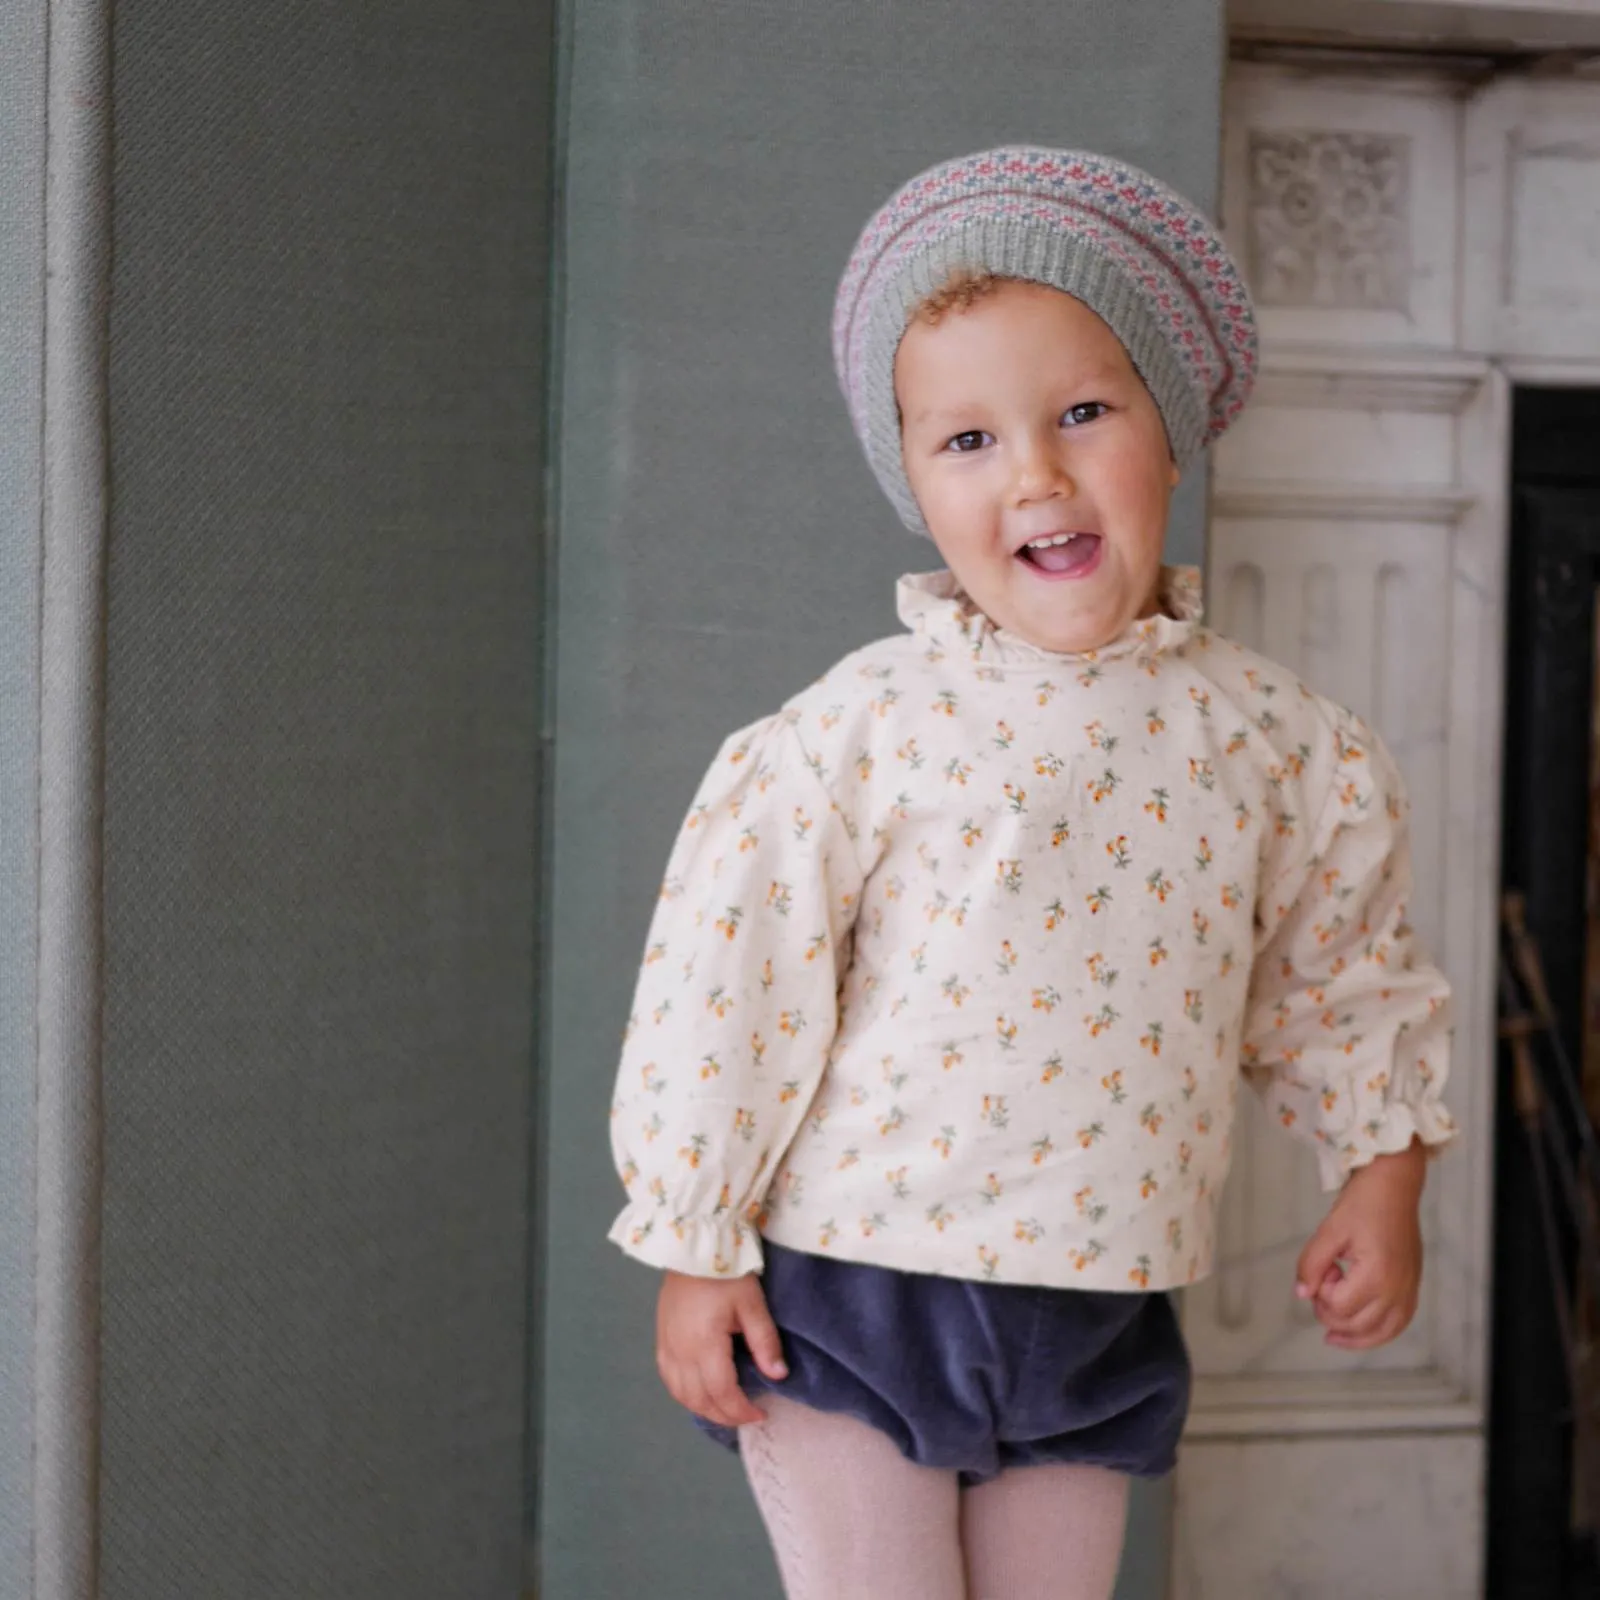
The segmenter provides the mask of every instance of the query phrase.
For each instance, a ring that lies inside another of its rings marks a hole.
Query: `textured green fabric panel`
[[[532,1000],[550,17],[526,0],[297,0],[245,6],[163,0],[116,9],[111,532],[107,711],[103,1600],[512,1599],[519,1579]]]
[[[835,280],[861,224],[897,183],[931,161],[1006,139],[1085,144],[1139,162],[1208,205],[1215,195],[1222,54],[1221,4],[1164,0],[996,0],[980,7],[928,0],[793,5],[792,0],[699,0],[694,4],[568,4],[570,114],[565,229],[553,951],[543,1563],[545,1600],[747,1600],[776,1593],[776,1579],[735,1466],[695,1436],[658,1387],[651,1357],[652,1275],[623,1259],[602,1237],[621,1199],[604,1137],[612,1074],[650,906],[671,835],[721,734],[768,710],[853,645],[892,628],[891,580],[934,554],[902,531],[859,457],[830,369],[828,321]],[[1161,1502],[1142,1496],[1125,1594],[1160,1594]],[[1201,549],[1199,477],[1184,490],[1172,551],[1193,559]]]
[[[46,5],[43,0],[12,0],[0,8],[0,227],[0,1595],[26,1595],[31,1582],[34,1133],[37,980],[39,660],[43,397]]]

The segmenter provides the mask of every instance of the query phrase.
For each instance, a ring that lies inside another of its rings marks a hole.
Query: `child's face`
[[[950,311],[936,325],[914,319],[899,347],[894,371],[906,475],[937,548],[967,594],[997,625],[1042,648],[1070,653],[1100,648],[1155,608],[1171,491],[1178,481],[1159,411],[1114,333],[1079,300],[1044,285],[1004,283],[963,311]],[[1039,549],[1034,540],[1073,535],[1061,545]]]

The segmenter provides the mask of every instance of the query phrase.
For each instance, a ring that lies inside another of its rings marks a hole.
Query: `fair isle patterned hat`
[[[1126,163],[1093,153],[1018,146],[1000,148],[941,163],[903,185],[867,224],[848,262],[834,305],[833,346],[837,374],[870,466],[908,528],[927,533],[904,472],[893,376],[894,357],[915,306],[960,270],[983,271],[1058,288],[1084,303],[1112,328],[1157,403],[1175,460],[1183,467],[1230,426],[1254,384],[1258,353],[1254,315],[1245,282],[1213,225],[1197,207],[1147,173]]]

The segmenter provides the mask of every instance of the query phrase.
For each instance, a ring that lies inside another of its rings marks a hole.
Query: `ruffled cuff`
[[[1398,1101],[1388,1102],[1381,1115],[1338,1137],[1319,1138],[1318,1151],[1321,1184],[1325,1193],[1340,1189],[1353,1171],[1369,1164],[1381,1155],[1399,1153],[1409,1148],[1414,1139],[1420,1139],[1430,1159],[1436,1156],[1460,1132],[1454,1119],[1437,1099],[1429,1098],[1414,1104]]]
[[[647,1265],[692,1276],[711,1278],[733,1277],[762,1272],[763,1256],[759,1232],[749,1222],[737,1217],[669,1216],[665,1208],[649,1198],[627,1204],[610,1230],[609,1238],[627,1254]]]

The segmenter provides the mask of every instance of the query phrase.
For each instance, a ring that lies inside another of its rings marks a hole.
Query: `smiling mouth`
[[[1097,564],[1102,544],[1101,536],[1085,532],[1049,535],[1030,542],[1017,551],[1017,558],[1041,575],[1053,578],[1079,577],[1085,574]]]

